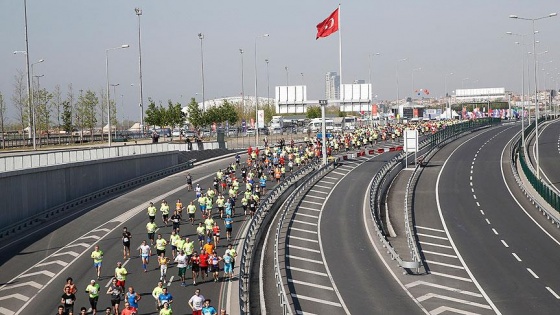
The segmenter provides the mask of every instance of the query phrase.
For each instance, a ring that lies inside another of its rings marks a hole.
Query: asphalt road
[[[185,188],[185,171],[134,190],[98,205],[92,210],[43,237],[34,236],[27,238],[22,234],[21,239],[11,244],[0,244],[5,260],[0,271],[0,314],[36,314],[55,313],[59,303],[66,277],[73,276],[78,288],[75,311],[82,306],[90,307],[84,289],[96,276],[90,256],[94,244],[98,244],[104,252],[101,285],[101,294],[99,300],[99,309],[109,306],[109,296],[105,294],[107,284],[113,274],[117,261],[122,261],[129,273],[126,282],[127,286],[133,285],[136,291],[142,295],[139,314],[155,314],[155,305],[151,293],[160,277],[155,256],[150,257],[149,272],[143,274],[137,249],[143,239],[147,238],[145,226],[148,220],[146,211],[149,201],[153,201],[159,207],[161,200],[165,198],[173,209],[176,200],[180,198],[185,205],[195,197],[193,192],[187,192]],[[188,287],[181,287],[177,281],[177,268],[171,267],[168,272],[168,278],[175,276],[173,282],[168,284],[169,291],[174,297],[173,309],[175,314],[186,314],[191,312],[186,302],[195,292],[190,280]],[[203,188],[210,187],[212,178],[217,170],[234,161],[232,157],[225,160],[207,163],[189,170],[193,176],[195,185],[200,182]],[[198,285],[205,297],[212,299],[212,304],[218,309],[220,305],[225,305],[220,293],[227,283],[206,282]],[[132,259],[123,261],[121,236],[123,226],[127,226],[132,235]],[[181,235],[196,239],[194,226],[182,224]],[[156,220],[164,237],[168,240],[172,228],[163,226],[159,213]],[[245,218],[236,216],[234,222],[234,234],[240,230]],[[218,254],[223,255],[226,243],[223,239],[218,248]],[[168,245],[167,256],[171,254]],[[198,222],[201,217],[197,214]]]
[[[506,125],[481,134],[470,141],[465,142],[449,155],[441,172],[437,188],[441,215],[449,232],[449,236],[457,249],[464,264],[499,312],[503,314],[555,314],[560,306],[560,277],[554,276],[554,271],[560,263],[560,231],[550,227],[549,223],[541,219],[533,219],[536,209],[516,190],[516,185],[508,170],[509,165],[508,144],[514,134],[520,130],[520,125]]]

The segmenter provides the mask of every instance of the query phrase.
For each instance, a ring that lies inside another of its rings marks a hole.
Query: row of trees
[[[100,121],[102,127],[106,124],[107,108],[106,98],[102,97],[106,92],[102,89],[98,92],[91,90],[79,90],[79,96],[76,97],[72,84],[68,84],[66,95],[63,95],[60,85],[56,85],[52,92],[38,86],[38,82],[33,82],[32,106],[35,112],[35,128],[38,137],[48,136],[51,131],[57,132],[64,131],[71,133],[76,130],[88,131],[92,136]],[[19,71],[14,77],[13,92],[11,100],[15,109],[16,121],[14,129],[21,133],[22,139],[24,139],[28,127],[32,128],[33,113],[29,106],[25,72]],[[0,130],[3,138],[7,127],[6,103],[2,94],[0,92]],[[115,127],[117,123],[115,102],[111,99],[109,107],[111,111],[111,122]]]

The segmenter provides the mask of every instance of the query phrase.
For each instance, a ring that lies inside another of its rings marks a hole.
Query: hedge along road
[[[41,313],[55,311],[59,303],[66,277],[73,276],[78,287],[76,309],[82,306],[90,307],[84,290],[91,279],[96,279],[90,254],[95,244],[99,244],[105,255],[103,261],[99,309],[109,306],[109,298],[105,293],[104,287],[112,275],[117,261],[122,261],[122,251],[121,234],[123,226],[127,226],[133,235],[131,250],[134,258],[125,263],[130,275],[127,279],[127,285],[133,285],[139,293],[151,293],[159,278],[159,271],[153,271],[157,264],[153,256],[150,265],[150,271],[145,275],[141,273],[141,261],[136,257],[138,244],[146,238],[147,204],[152,201],[159,207],[161,200],[165,198],[172,208],[179,197],[186,206],[194,197],[194,192],[187,192],[185,188],[184,171],[126,193],[101,205],[36,241],[20,252],[5,253],[13,256],[1,267],[0,278],[0,299],[1,303],[0,314]],[[203,188],[211,187],[212,178],[218,169],[222,169],[235,160],[231,157],[198,166],[188,171],[193,175],[195,185],[199,182]],[[182,288],[173,282],[170,287],[170,292],[176,296],[175,310],[187,309],[186,302],[194,290],[190,288]],[[199,286],[207,298],[217,299],[219,295],[219,284],[205,283]],[[141,310],[155,310],[152,298],[148,294],[140,303]],[[162,227],[162,221],[158,214],[156,221],[164,238],[168,239],[171,227]],[[181,234],[194,239],[194,228],[183,224]],[[236,216],[234,224],[234,235],[241,227],[242,217]],[[169,268],[168,279],[177,273],[177,268]],[[219,255],[223,254],[224,241],[218,249]],[[22,243],[29,242],[22,234]],[[197,212],[197,223],[201,218]],[[169,248],[166,255],[171,256]]]

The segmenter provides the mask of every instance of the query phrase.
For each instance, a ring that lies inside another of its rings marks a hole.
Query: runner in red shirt
[[[247,151],[249,156],[251,156],[252,152],[253,151],[251,146],[248,147],[248,151]]]
[[[199,261],[201,277],[203,283],[208,273],[208,263],[209,255],[203,250],[202,250],[200,255],[199,256],[200,261]]]

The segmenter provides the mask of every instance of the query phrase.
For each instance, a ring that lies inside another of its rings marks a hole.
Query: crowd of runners
[[[114,270],[109,274],[102,269],[104,253],[99,245],[95,245],[91,255],[95,272],[89,285],[80,292],[70,276],[64,285],[57,314],[111,314],[128,315],[137,314],[141,303],[143,310],[153,308],[161,315],[173,314],[173,308],[197,315],[209,315],[218,314],[216,309],[211,304],[211,299],[204,297],[197,285],[206,282],[235,281],[234,269],[237,255],[233,229],[234,219],[253,216],[268,188],[280,182],[293,170],[321,157],[322,142],[320,138],[306,138],[303,143],[286,143],[283,139],[270,147],[265,138],[263,149],[248,147],[247,159],[242,161],[239,153],[227,168],[217,170],[210,187],[202,187],[199,182],[194,186],[194,180],[190,173],[186,173],[186,204],[179,199],[173,203],[166,200],[149,202],[146,207],[146,234],[133,235],[125,226],[122,231],[123,261],[136,260],[140,263],[143,271],[159,269],[159,280],[149,297],[136,291],[127,276],[128,272],[122,261],[116,262]],[[327,141],[327,154],[331,155],[348,150],[357,149],[382,142],[400,142],[405,128],[416,128],[423,134],[433,133],[452,122],[429,122],[403,125],[399,124],[358,128],[350,132],[333,134]],[[176,280],[182,287],[193,286],[195,292],[187,302],[175,299],[166,284],[171,283],[170,273],[176,269]],[[111,281],[106,290],[102,290],[98,281],[108,275]],[[99,298],[105,294],[108,298],[104,302],[110,305],[100,311],[98,307]],[[78,295],[86,293],[89,309],[84,306],[77,308],[76,301],[86,304]],[[189,237],[186,230],[190,224],[196,237]],[[147,281],[135,276],[134,281]],[[222,308],[220,314],[227,314]],[[144,302],[152,298],[152,302]]]

